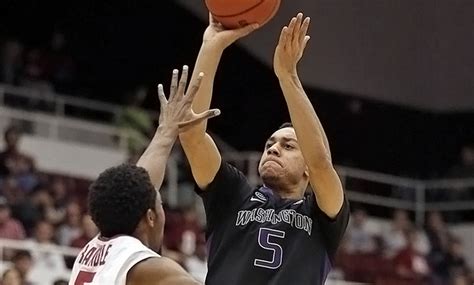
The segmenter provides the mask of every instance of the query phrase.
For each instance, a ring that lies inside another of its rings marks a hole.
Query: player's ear
[[[156,218],[156,214],[152,209],[148,209],[146,213],[146,221],[149,226],[154,227],[155,222]]]

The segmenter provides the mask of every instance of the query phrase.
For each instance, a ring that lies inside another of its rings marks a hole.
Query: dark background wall
[[[203,32],[207,24],[172,1],[98,1],[86,0],[70,2],[62,1],[23,1],[7,0],[1,2],[0,33],[1,39],[17,38],[30,47],[46,45],[53,30],[61,30],[66,36],[70,52],[77,62],[78,75],[76,95],[116,103],[125,104],[136,87],[143,84],[149,87],[150,93],[144,106],[151,109],[158,106],[154,87],[159,81],[168,85],[172,68],[180,68],[184,63],[192,66],[200,45]],[[405,175],[430,177],[444,174],[456,161],[461,145],[474,142],[474,115],[473,111],[439,113],[367,99],[363,94],[347,93],[313,86],[307,89],[309,96],[321,118],[330,140],[335,163]],[[210,123],[210,129],[239,150],[261,150],[265,140],[277,126],[288,119],[287,110],[276,80],[270,67],[239,46],[233,46],[225,52],[216,80],[213,106],[221,108],[224,114]]]

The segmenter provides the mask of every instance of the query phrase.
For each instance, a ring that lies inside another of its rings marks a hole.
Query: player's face
[[[165,220],[165,216],[162,204],[161,196],[159,192],[157,190],[157,196],[155,202],[155,207],[156,219],[153,226],[150,231],[150,246],[153,250],[158,252],[161,247],[163,239],[164,231]]]
[[[275,184],[297,184],[307,176],[306,170],[307,168],[303,156],[299,147],[295,132],[292,127],[288,127],[280,129],[273,133],[271,137],[266,142],[264,151],[261,158],[259,166],[259,173],[264,183],[268,185]]]

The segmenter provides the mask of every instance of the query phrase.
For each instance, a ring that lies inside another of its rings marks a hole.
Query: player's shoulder
[[[127,285],[139,285],[143,284],[158,285],[174,284],[195,285],[200,284],[192,278],[177,262],[165,257],[151,257],[140,262],[133,266],[129,271],[127,275]]]

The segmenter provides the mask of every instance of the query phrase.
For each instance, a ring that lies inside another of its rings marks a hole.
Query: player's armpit
[[[310,183],[316,198],[319,209],[327,215],[328,217],[333,218],[337,216],[341,209],[343,205],[344,199],[344,194],[342,184],[338,175],[332,164],[328,162],[327,167],[309,168]]]
[[[186,132],[179,135],[180,141],[191,168],[192,173],[196,183],[200,189],[205,190],[208,185],[213,181],[220,167],[222,159],[218,149],[213,139],[206,133],[202,136],[201,136]]]
[[[127,275],[127,285],[199,285],[201,284],[194,279],[180,266],[175,262],[170,259],[163,257],[154,257],[145,260],[137,264],[130,269]]]

